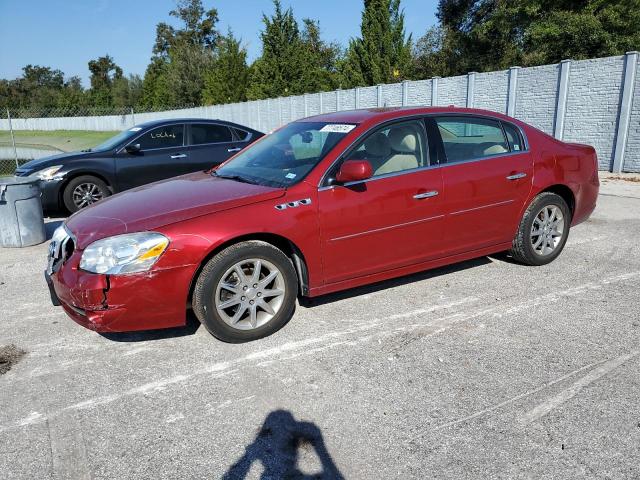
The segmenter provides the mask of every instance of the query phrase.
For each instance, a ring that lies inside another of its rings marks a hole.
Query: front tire
[[[83,175],[70,180],[65,187],[63,193],[63,201],[64,205],[69,212],[74,213],[106,197],[112,195],[106,183],[99,178],[89,175]]]
[[[535,197],[525,212],[522,218],[510,252],[515,260],[528,265],[539,266],[547,264],[559,256],[565,245],[568,237],[571,221],[571,211],[563,198],[553,192],[544,192]]]
[[[220,340],[231,343],[241,343],[255,340],[268,336],[280,329],[290,320],[294,313],[298,282],[295,269],[290,259],[280,250],[268,243],[260,241],[248,241],[233,245],[218,253],[206,263],[197,279],[194,289],[192,303],[194,312],[200,321],[210,333]]]

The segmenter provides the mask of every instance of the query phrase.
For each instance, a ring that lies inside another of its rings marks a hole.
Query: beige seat
[[[508,151],[504,146],[497,144],[487,148],[483,151],[484,155],[494,155],[508,152]]]
[[[419,147],[417,135],[414,128],[408,127],[397,127],[391,129],[388,135],[388,139],[391,149],[395,152],[386,159],[376,168],[374,168],[374,174],[379,175],[418,168],[420,165],[416,152]]]

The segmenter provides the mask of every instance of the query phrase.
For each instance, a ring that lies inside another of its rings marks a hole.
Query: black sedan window
[[[236,128],[232,128],[232,129],[235,133],[238,140],[241,141],[245,141],[248,139],[249,133],[246,131]]]
[[[184,125],[180,124],[176,125],[169,125],[155,128],[144,134],[133,142],[140,144],[141,150],[148,150],[161,148],[178,147],[183,145],[184,129]]]
[[[231,142],[233,140],[231,132],[229,128],[223,125],[209,124],[191,124],[191,144],[193,145],[215,143]]]

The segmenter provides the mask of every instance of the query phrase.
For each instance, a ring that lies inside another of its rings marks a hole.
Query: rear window
[[[448,163],[475,159],[509,152],[509,147],[499,121],[490,119],[467,117],[435,117],[442,139]]]
[[[226,126],[213,124],[191,124],[191,145],[231,142],[233,140],[230,129]]]
[[[244,141],[248,139],[249,133],[249,132],[236,128],[231,127],[234,132],[236,136],[239,141]]]
[[[523,142],[522,137],[519,131],[514,125],[507,123],[503,123],[503,125],[509,144],[511,151],[518,151],[525,150]]]

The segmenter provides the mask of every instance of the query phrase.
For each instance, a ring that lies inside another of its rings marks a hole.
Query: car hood
[[[154,230],[163,226],[208,214],[280,197],[286,193],[284,189],[244,183],[228,179],[217,178],[206,172],[198,172],[143,186],[112,196],[74,214],[66,222],[67,227],[75,237],[79,248],[83,249],[92,242],[109,236],[133,232]]]
[[[85,157],[87,152],[67,152],[32,160],[21,165],[19,169],[21,171],[27,171],[34,172],[53,165],[64,164],[65,161]]]

